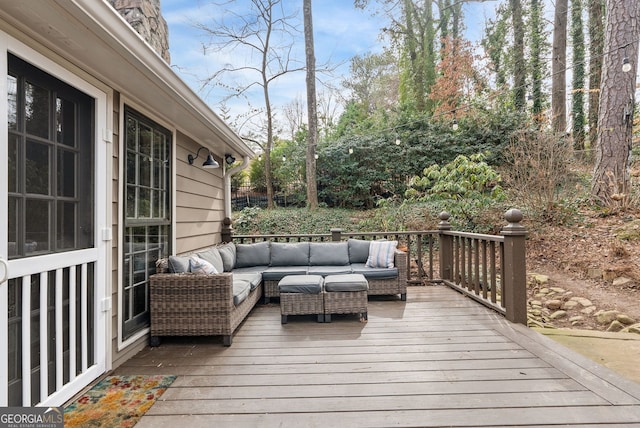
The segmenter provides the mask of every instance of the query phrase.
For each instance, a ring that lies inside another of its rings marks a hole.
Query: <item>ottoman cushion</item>
[[[291,276],[286,276],[279,281],[278,285],[280,293],[295,293],[314,294],[318,294],[322,292],[323,279],[322,276],[316,275],[289,275]]]
[[[345,274],[343,275],[330,275],[325,278],[325,291],[329,292],[336,291],[364,291],[368,290],[368,283],[365,277],[361,274]]]

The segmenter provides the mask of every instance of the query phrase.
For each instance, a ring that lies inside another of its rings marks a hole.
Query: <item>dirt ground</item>
[[[597,310],[616,310],[640,322],[640,212],[626,212],[619,214],[601,217],[598,213],[581,213],[579,223],[567,226],[548,225],[531,227],[527,246],[527,271],[549,276],[549,283],[541,286],[530,280],[529,288],[530,301],[541,287],[557,287],[567,290],[571,295],[588,299],[596,306]],[[606,330],[608,325],[599,325],[593,316],[587,316],[573,327],[568,317],[553,322],[557,327],[602,330]]]

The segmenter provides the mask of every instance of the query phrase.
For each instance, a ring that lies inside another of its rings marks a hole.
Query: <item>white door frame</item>
[[[55,391],[52,395],[43,394],[39,405],[50,406],[61,405],[111,367],[110,325],[111,325],[111,163],[112,156],[110,103],[113,95],[108,87],[69,64],[59,58],[55,61],[0,30],[0,165],[5,172],[8,163],[7,92],[7,54],[11,53],[78,89],[94,99],[94,138],[95,188],[94,248],[8,261],[8,232],[7,228],[8,188],[6,177],[0,180],[0,224],[6,225],[0,229],[0,280],[6,275],[9,279],[22,277],[24,285],[30,276],[49,270],[60,272],[62,268],[79,269],[83,278],[86,273],[86,263],[94,263],[95,292],[94,307],[94,323],[95,327],[93,347],[95,363],[78,375],[70,375],[70,381],[63,385],[59,375]],[[8,306],[8,282],[0,282],[0,350],[0,407],[7,406],[8,398]],[[24,331],[29,321],[23,321],[23,341],[29,339],[30,331]],[[78,335],[86,326],[74,326]],[[61,314],[55,322],[61,326]],[[29,302],[23,308],[29,309]],[[83,349],[76,352],[87,352]],[[75,74],[68,70],[76,70]]]

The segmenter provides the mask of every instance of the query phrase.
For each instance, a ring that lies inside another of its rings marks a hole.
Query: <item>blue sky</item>
[[[220,88],[210,87],[202,89],[202,80],[229,63],[239,64],[246,60],[239,51],[228,53],[208,51],[206,56],[202,45],[206,40],[205,35],[193,25],[194,21],[209,23],[215,18],[219,18],[220,10],[205,0],[161,0],[162,13],[169,27],[169,42],[172,67],[216,112],[220,113],[220,103],[228,92]],[[371,15],[371,11],[355,9],[352,0],[314,0],[313,5],[313,18],[316,59],[318,65],[328,62],[342,65],[334,72],[333,85],[338,86],[343,77],[348,74],[350,58],[370,52],[381,52],[382,44],[379,38],[381,27],[385,25],[385,19]],[[277,109],[296,99],[305,99],[305,72],[300,72],[279,78],[271,87],[272,103]],[[482,3],[468,3],[464,5],[467,26],[466,35],[470,40],[478,40],[483,33],[484,23],[499,2],[490,0]],[[240,115],[249,110],[249,103],[254,107],[263,107],[262,92],[257,88],[245,99],[233,99],[226,102],[232,116]],[[302,1],[285,0],[286,6],[298,9],[300,22],[302,21]],[[246,6],[247,0],[240,0],[229,3],[240,11]],[[302,33],[299,38],[300,52],[304,54],[304,39]],[[234,75],[226,74],[225,83],[233,84]],[[256,80],[257,74],[248,79]],[[243,77],[237,76],[239,82]]]

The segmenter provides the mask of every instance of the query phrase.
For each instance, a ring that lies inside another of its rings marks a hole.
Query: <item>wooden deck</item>
[[[500,316],[445,286],[409,287],[407,301],[375,299],[369,301],[369,323],[360,323],[356,316],[335,316],[331,324],[317,324],[314,317],[290,317],[289,324],[281,325],[278,304],[258,305],[240,328],[230,348],[224,348],[219,338],[186,338],[165,340],[159,348],[146,349],[117,370],[115,374],[175,374],[179,377],[135,427],[139,428],[180,427],[354,427],[358,426],[481,427],[549,427],[553,426],[640,427],[640,386],[523,326],[509,323]]]

